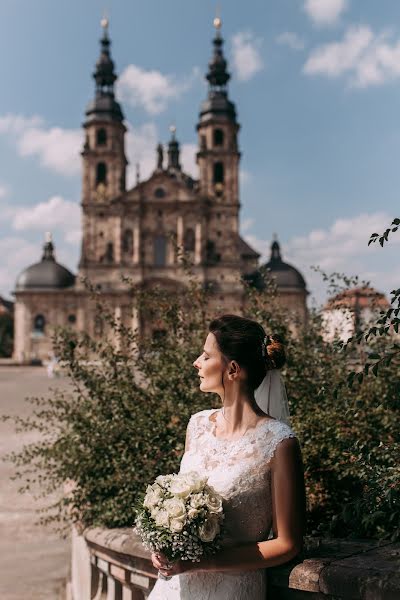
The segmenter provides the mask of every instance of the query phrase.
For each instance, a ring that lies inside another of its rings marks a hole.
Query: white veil
[[[265,413],[283,422],[290,426],[290,417],[289,406],[285,386],[280,371],[277,369],[269,369],[267,373],[259,387],[255,391],[255,400],[257,404],[262,410]]]

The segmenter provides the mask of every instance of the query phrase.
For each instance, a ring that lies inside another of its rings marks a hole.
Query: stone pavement
[[[68,574],[70,561],[70,540],[64,540],[50,529],[35,525],[38,518],[36,509],[45,504],[44,500],[36,501],[31,494],[18,494],[19,481],[10,481],[14,468],[13,464],[0,460],[0,600],[58,600],[60,590]],[[44,395],[49,393],[49,387],[59,386],[64,388],[68,385],[65,379],[48,379],[45,367],[22,367],[0,366],[0,414],[17,414],[21,416],[27,416],[33,408],[23,400],[28,395]],[[18,450],[23,444],[34,440],[35,436],[30,433],[15,433],[12,422],[0,423],[0,457],[13,450]]]

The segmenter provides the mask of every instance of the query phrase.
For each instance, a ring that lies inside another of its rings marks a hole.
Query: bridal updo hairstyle
[[[284,345],[279,335],[267,335],[262,326],[253,320],[235,315],[227,314],[213,320],[209,326],[209,330],[215,337],[220,351],[228,361],[235,360],[247,373],[249,390],[253,391],[259,387],[266,374],[267,370],[283,367],[286,361]]]

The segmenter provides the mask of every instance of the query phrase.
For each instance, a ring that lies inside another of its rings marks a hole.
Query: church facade
[[[198,142],[197,161],[199,172],[198,181],[182,171],[180,160],[180,147],[173,128],[165,157],[162,145],[158,145],[154,171],[146,181],[139,182],[131,189],[126,189],[125,125],[122,108],[115,98],[114,87],[117,78],[111,54],[107,20],[102,21],[101,53],[95,68],[95,96],[87,108],[84,121],[85,139],[82,155],[82,247],[77,277],[56,261],[51,236],[46,239],[42,260],[23,271],[17,279],[15,294],[15,335],[14,358],[21,362],[45,360],[51,352],[51,328],[68,325],[97,335],[90,296],[82,280],[86,278],[105,298],[125,324],[141,328],[146,327],[137,314],[131,314],[129,288],[121,276],[127,276],[133,284],[150,290],[155,285],[174,290],[185,287],[185,276],[177,256],[177,248],[183,248],[192,259],[194,274],[203,285],[212,285],[215,292],[215,303],[227,312],[240,312],[243,300],[242,276],[249,276],[257,270],[259,254],[239,236],[239,167],[238,124],[235,106],[228,96],[228,73],[220,30],[221,22],[216,18],[213,52],[207,71],[208,94],[201,106],[197,124]],[[305,310],[306,283],[295,290],[297,306]]]

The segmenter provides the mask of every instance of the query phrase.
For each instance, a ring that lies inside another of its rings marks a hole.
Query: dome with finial
[[[171,138],[168,145],[168,169],[173,169],[180,170],[181,166],[179,161],[180,155],[179,143],[176,138],[176,126],[172,124],[169,128],[171,134]]]
[[[268,271],[275,281],[278,291],[305,291],[307,294],[306,283],[301,273],[293,266],[287,263],[282,260],[280,245],[275,235],[271,247],[271,253],[270,260],[262,266],[262,269]],[[264,289],[265,283],[259,270],[244,278],[255,287],[259,289]]]
[[[26,269],[18,276],[16,284],[16,291],[30,290],[35,289],[41,290],[44,289],[57,289],[71,287],[75,282],[75,277],[67,268],[56,262],[54,254],[54,246],[52,240],[51,234],[47,232],[43,251],[43,255],[41,261],[30,266]]]
[[[110,53],[110,48],[111,42],[108,33],[109,22],[107,18],[102,18],[101,23],[103,30],[103,35],[100,40],[101,48],[100,55],[96,63],[96,67],[93,76],[96,83],[95,99],[88,104],[86,112],[87,117],[86,122],[92,121],[97,119],[123,121],[124,117],[119,103],[115,100],[114,89],[114,84],[117,78],[114,70],[115,66]]]

